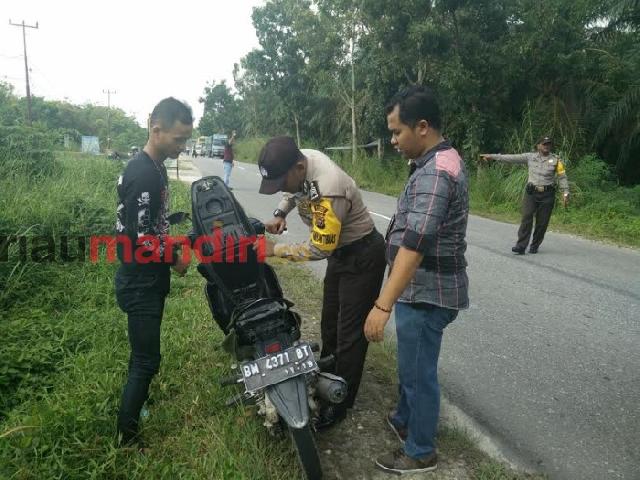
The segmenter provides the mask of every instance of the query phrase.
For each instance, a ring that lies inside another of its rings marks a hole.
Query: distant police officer
[[[299,150],[292,137],[281,136],[270,139],[260,153],[258,162],[262,180],[259,193],[272,194],[281,191],[284,195],[272,219],[265,224],[268,233],[281,234],[286,226],[286,215],[296,207],[301,218],[310,230],[310,237],[305,243],[289,244],[267,242],[267,254],[295,261],[303,261],[328,259],[324,285],[321,325],[322,349],[321,356],[335,355],[336,361],[334,373],[344,378],[348,384],[348,396],[340,406],[323,406],[317,428],[325,428],[345,418],[348,409],[353,406],[361,379],[368,345],[363,329],[366,317],[379,293],[385,268],[384,239],[377,230],[354,181],[322,152],[308,149]]]
[[[525,195],[523,199],[521,224],[518,233],[518,241],[511,251],[520,255],[524,254],[530,239],[535,214],[535,227],[532,240],[529,249],[529,253],[533,254],[537,253],[546,232],[555,202],[555,181],[557,180],[563,193],[563,203],[565,207],[568,203],[569,197],[569,187],[564,165],[561,159],[551,152],[553,140],[549,137],[542,137],[536,147],[537,151],[520,154],[481,154],[481,160],[495,160],[504,162],[528,165],[528,182]]]

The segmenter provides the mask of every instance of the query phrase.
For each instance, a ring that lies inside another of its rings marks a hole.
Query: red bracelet
[[[390,309],[386,309],[382,307],[375,301],[374,303],[374,307],[386,313],[391,313],[392,310]]]

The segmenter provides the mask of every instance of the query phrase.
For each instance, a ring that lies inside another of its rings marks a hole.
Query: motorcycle
[[[244,389],[227,401],[227,405],[255,405],[269,432],[275,435],[288,432],[297,452],[300,465],[306,479],[313,480],[322,478],[321,466],[314,438],[313,421],[318,416],[321,404],[337,404],[343,401],[347,392],[346,382],[342,378],[325,371],[335,360],[331,357],[316,360],[314,353],[319,352],[319,345],[301,339],[301,316],[292,309],[293,303],[285,299],[275,272],[252,247],[255,240],[264,233],[264,225],[257,220],[248,218],[241,206],[219,176],[203,177],[192,184],[192,241],[201,251],[203,258],[196,269],[206,280],[205,295],[214,320],[225,334],[224,348],[235,357],[237,363],[234,375],[220,379],[222,385],[241,385]]]

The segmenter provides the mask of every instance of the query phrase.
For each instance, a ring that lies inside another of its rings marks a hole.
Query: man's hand
[[[390,313],[385,312],[375,307],[372,308],[367,317],[364,328],[365,337],[371,342],[381,342],[384,338],[384,328],[390,317]]]
[[[281,234],[286,228],[286,220],[281,217],[274,217],[265,223],[265,229],[268,233],[275,234]]]
[[[261,236],[257,241],[253,243],[253,247],[254,251],[258,252],[259,248],[259,244],[261,241],[264,242],[265,248],[265,257],[270,257],[274,256],[274,250],[275,242],[274,242],[265,236]]]
[[[563,205],[565,209],[568,206],[569,202],[569,193],[564,193],[563,196]]]
[[[182,256],[181,254],[177,259],[176,263],[172,266],[173,270],[181,277],[185,275],[187,271],[189,266],[189,262],[185,261]]]
[[[480,154],[479,157],[480,161],[485,162],[491,160],[490,155],[491,154]]]

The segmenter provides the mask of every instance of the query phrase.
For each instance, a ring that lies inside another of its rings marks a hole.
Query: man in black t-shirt
[[[131,350],[127,382],[123,390],[117,425],[122,444],[130,445],[138,441],[138,427],[140,411],[147,398],[150,382],[159,369],[160,359],[160,328],[166,296],[170,287],[170,266],[182,276],[189,266],[175,255],[165,255],[165,248],[171,248],[167,238],[169,234],[169,189],[167,173],[163,163],[168,157],[175,158],[183,151],[187,140],[191,138],[193,120],[191,108],[171,97],[163,100],[155,107],[151,115],[149,137],[144,149],[129,161],[123,173],[118,180],[117,191],[119,199],[116,228],[118,235],[128,237],[129,242],[118,242],[118,256],[121,263],[115,278],[116,297],[119,306],[128,315],[128,333]],[[131,242],[132,248],[128,249],[126,243]]]

